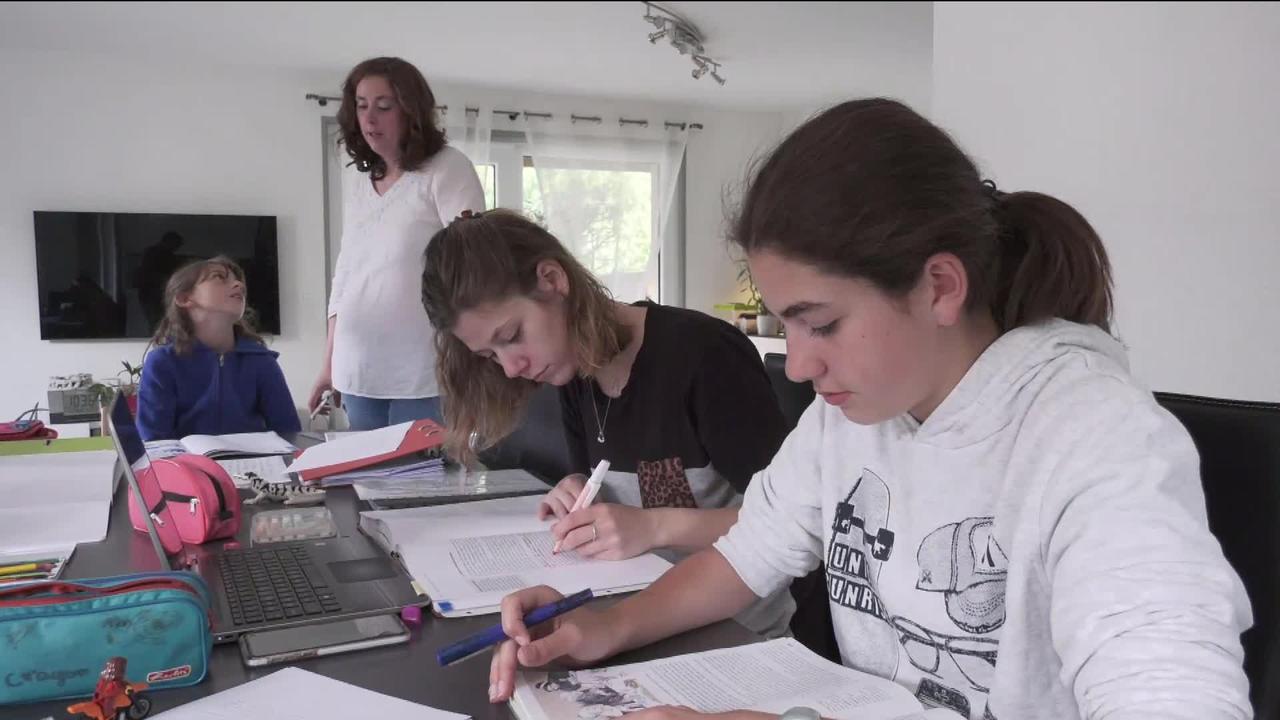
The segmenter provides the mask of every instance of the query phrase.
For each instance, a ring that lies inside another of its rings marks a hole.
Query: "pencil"
[[[5,566],[0,566],[0,577],[29,573],[35,571],[47,571],[52,569],[52,563],[38,563],[32,562]]]
[[[23,581],[51,579],[51,575],[47,572],[33,572],[29,573],[15,574],[0,577],[0,585]]]

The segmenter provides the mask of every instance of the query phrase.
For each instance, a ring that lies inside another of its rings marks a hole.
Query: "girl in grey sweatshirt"
[[[539,665],[557,658],[586,663],[719,619],[824,564],[833,623],[844,664],[899,682],[941,717],[1024,719],[1250,718],[1240,634],[1252,624],[1247,596],[1207,525],[1197,452],[1187,433],[1130,374],[1122,345],[1109,334],[1112,311],[1110,269],[1102,242],[1078,211],[1046,194],[998,192],[945,133],[899,102],[875,99],[841,103],[796,129],[758,168],[733,229],[765,301],[787,326],[787,375],[813,384],[819,395],[769,466],[752,479],[737,524],[711,548],[688,558],[643,592],[602,611],[586,608],[528,632],[520,615],[557,594],[543,587],[523,591],[503,606],[509,640],[493,656],[491,699],[505,699],[517,665]],[[691,711],[668,709],[644,718],[691,718]]]

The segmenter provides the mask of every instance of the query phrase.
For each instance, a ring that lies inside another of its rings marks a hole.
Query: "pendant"
[[[602,444],[605,443],[605,436],[602,430],[598,432],[597,441]]]

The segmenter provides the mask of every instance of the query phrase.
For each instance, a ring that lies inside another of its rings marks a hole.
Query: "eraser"
[[[421,608],[414,606],[406,606],[401,611],[400,615],[402,620],[407,623],[413,625],[420,625],[422,621],[422,615]]]

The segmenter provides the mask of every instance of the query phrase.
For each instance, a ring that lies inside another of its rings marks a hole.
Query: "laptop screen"
[[[122,394],[117,394],[112,403],[107,430],[124,465],[125,475],[134,502],[141,507],[146,507],[137,475],[149,473],[150,461],[138,428]],[[156,525],[157,520],[165,524],[172,523],[167,505],[159,498],[158,506],[152,508],[152,512],[144,513],[144,520],[150,539],[163,568],[173,570],[173,565],[164,550]]]

